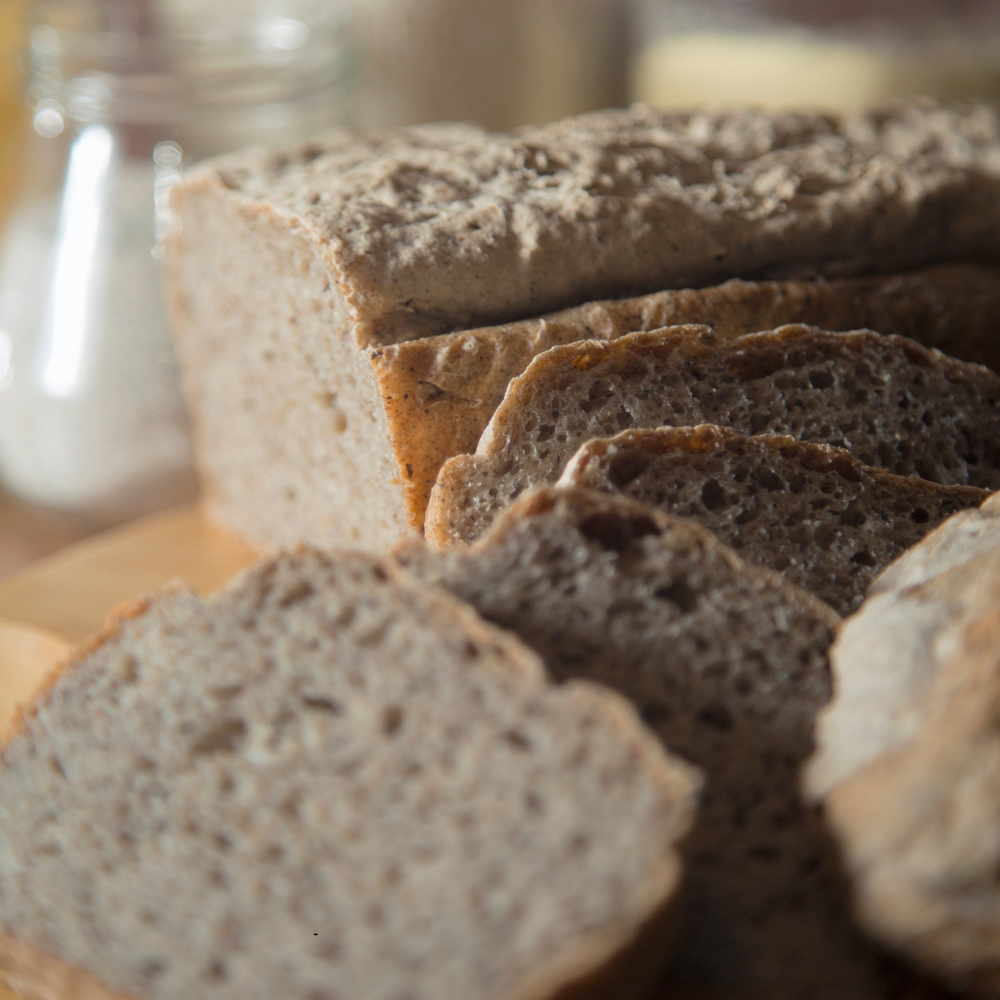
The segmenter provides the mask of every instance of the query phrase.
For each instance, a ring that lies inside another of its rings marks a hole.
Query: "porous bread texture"
[[[1000,312],[1000,269],[995,265],[961,263],[942,265],[889,276],[756,282],[736,279],[710,288],[669,290],[635,298],[592,302],[535,319],[414,340],[371,349],[371,360],[397,462],[406,475],[401,476],[410,523],[422,527],[430,493],[442,464],[454,455],[472,453],[512,379],[523,373],[533,358],[549,348],[586,339],[611,340],[632,333],[685,324],[707,325],[724,340],[797,322],[836,332],[863,328],[909,337],[957,358],[1000,370],[1000,347],[995,318]]]
[[[891,947],[977,996],[1000,997],[1000,888],[995,877],[1000,858],[1000,740],[995,723],[1000,686],[1000,517],[981,518],[975,527],[967,514],[949,542],[935,539],[929,559],[914,559],[896,583],[907,576],[915,582],[885,589],[865,603],[839,636],[833,658],[838,695],[824,714],[819,731],[820,749],[808,772],[809,788],[821,798],[852,874],[857,912],[867,928]],[[960,553],[977,529],[986,543],[976,552]],[[937,534],[948,536],[947,523]]]
[[[589,439],[612,436],[626,429],[718,423],[744,434],[776,433],[844,448],[861,461],[901,475],[917,474],[934,482],[994,488],[1000,487],[1000,375],[978,365],[958,361],[907,339],[864,331],[830,333],[797,324],[725,341],[704,327],[682,327],[629,335],[609,342],[590,341],[554,348],[536,357],[522,376],[513,380],[473,454],[456,456],[443,465],[428,505],[425,534],[436,545],[470,542],[481,535],[504,506],[533,484],[555,482],[574,451]]]
[[[78,968],[135,1000],[285,1000],[476,997],[514,1000],[605,995],[618,987],[640,996],[652,951],[645,949],[634,967],[614,964],[658,928],[680,876],[675,844],[690,826],[698,780],[689,766],[667,756],[622,698],[587,684],[550,685],[535,654],[449,597],[415,587],[383,560],[303,550],[261,562],[208,602],[181,588],[161,595],[68,666],[26,716],[0,759],[0,927],[23,947]],[[7,948],[0,969],[12,966]]]
[[[541,488],[522,498],[499,518],[491,533],[469,548],[433,549],[417,538],[397,548],[396,558],[413,573],[471,603],[487,619],[513,631],[541,655],[554,679],[584,678],[613,687],[631,699],[667,747],[703,769],[706,783],[701,809],[685,853],[684,923],[666,995],[731,996],[856,1000],[890,995],[878,961],[853,929],[834,853],[818,813],[805,805],[799,794],[799,767],[812,751],[815,714],[830,696],[826,651],[839,620],[826,605],[766,570],[749,567],[696,522],[669,517],[649,506],[578,488]]]
[[[964,486],[944,486],[911,477],[900,477],[860,462],[842,449],[806,443],[781,435],[744,436],[713,424],[694,427],[631,430],[585,443],[569,461],[557,485],[586,487],[644,502],[675,516],[694,518],[749,563],[781,572],[785,579],[815,594],[843,616],[857,609],[877,573],[958,510],[979,506],[989,494],[985,490]]]
[[[372,382],[369,361],[347,336],[351,321],[328,268],[295,228],[268,208],[220,199],[207,206],[181,208],[185,223],[169,262],[172,275],[171,313],[185,391],[192,417],[203,494],[210,514],[259,547],[290,545],[306,540],[377,551],[406,531],[407,522],[385,414]]]
[[[642,107],[597,113],[511,134],[490,134],[468,125],[438,125],[386,131],[339,131],[287,151],[248,150],[199,166],[173,192],[179,226],[166,243],[169,295],[189,403],[194,414],[199,463],[214,514],[260,546],[302,540],[379,549],[422,521],[428,487],[418,454],[393,449],[391,430],[408,426],[380,399],[369,351],[424,336],[533,316],[584,301],[770,274],[842,274],[891,271],[927,262],[999,254],[1000,116],[988,104],[949,106],[912,102],[873,112],[843,115],[773,115],[755,111],[663,115]]]

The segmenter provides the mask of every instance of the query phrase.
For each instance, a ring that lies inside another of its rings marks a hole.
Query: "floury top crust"
[[[388,131],[339,131],[282,154],[253,149],[213,161],[189,175],[181,194],[213,193],[284,220],[318,248],[344,298],[359,346],[374,346],[533,315],[585,300],[774,274],[885,271],[934,259],[996,253],[1000,248],[1000,115],[988,105],[947,106],[907,102],[879,112],[838,115],[769,114],[758,112],[659,114],[644,106],[600,112],[510,134],[492,134],[470,125],[445,124]]]

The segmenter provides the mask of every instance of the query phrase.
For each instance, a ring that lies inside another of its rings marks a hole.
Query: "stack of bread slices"
[[[848,115],[608,111],[503,136],[460,125],[332,134],[283,153],[250,149],[196,168],[178,188],[168,262],[172,313],[210,513],[264,550],[260,563],[208,600],[177,587],[141,600],[68,661],[28,709],[0,759],[0,979],[44,1000],[669,1000],[931,1000],[955,990],[1000,998],[1000,753],[995,740],[1000,610],[1000,337],[1000,112],[989,106],[914,102]]]

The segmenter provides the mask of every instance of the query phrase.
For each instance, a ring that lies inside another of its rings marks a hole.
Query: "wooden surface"
[[[179,578],[201,594],[217,589],[255,558],[255,553],[238,539],[211,525],[194,505],[155,515],[75,544],[31,564],[22,571],[0,581],[0,620],[45,630],[71,642],[80,642],[99,628],[111,610],[120,603]]]

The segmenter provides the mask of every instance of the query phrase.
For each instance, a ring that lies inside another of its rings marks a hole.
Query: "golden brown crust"
[[[637,298],[589,303],[536,319],[400,343],[370,351],[373,372],[385,409],[411,526],[420,528],[438,471],[450,456],[472,452],[512,379],[523,373],[534,357],[549,348],[583,340],[614,340],[627,334],[686,324],[707,324],[723,340],[792,323],[804,323],[833,331],[866,328],[909,337],[959,358],[1000,369],[1000,338],[996,338],[994,319],[1000,309],[1000,266],[973,264],[950,264],[897,275],[833,280],[766,282],[730,281],[715,287],[662,292]]]
[[[134,1000],[129,997],[111,990],[90,974],[79,968],[71,966],[38,951],[12,937],[0,933],[0,982],[29,1000]]]

